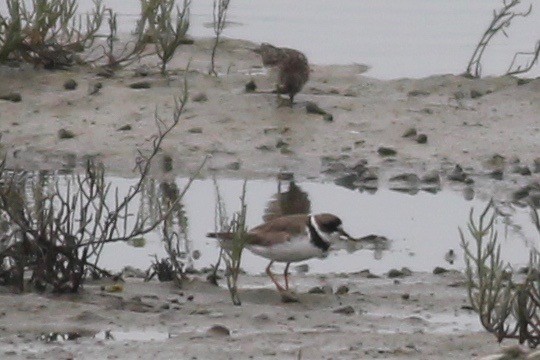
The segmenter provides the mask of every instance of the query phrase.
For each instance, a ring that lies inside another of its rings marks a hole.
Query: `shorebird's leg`
[[[266,270],[267,275],[268,275],[276,286],[278,290],[278,291],[283,292],[286,290],[278,283],[270,269],[274,261],[272,260],[267,267]]]
[[[285,287],[286,290],[290,289],[289,288],[288,275],[288,271],[290,264],[291,263],[287,263],[284,271]]]

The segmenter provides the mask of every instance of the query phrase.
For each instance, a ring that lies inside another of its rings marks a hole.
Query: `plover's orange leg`
[[[267,275],[268,275],[276,286],[278,290],[278,291],[283,292],[286,290],[278,283],[270,269],[274,261],[271,261],[267,267],[266,270]]]
[[[290,264],[291,263],[287,263],[284,271],[285,287],[286,290],[290,289],[289,288],[288,275],[288,271]]]

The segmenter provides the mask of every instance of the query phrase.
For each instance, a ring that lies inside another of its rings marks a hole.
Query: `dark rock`
[[[348,293],[350,289],[349,288],[349,287],[345,285],[342,285],[338,287],[335,293],[337,295],[343,295]]]
[[[101,89],[102,89],[103,85],[101,82],[96,82],[89,84],[88,93],[90,95],[94,95],[98,94]]]
[[[424,144],[427,143],[428,139],[427,135],[425,134],[418,134],[418,135],[415,139],[416,142],[420,144]]]
[[[251,93],[256,91],[257,87],[257,86],[253,79],[252,79],[247,83],[245,85],[245,92],[247,93]]]
[[[204,102],[208,101],[208,99],[207,95],[203,92],[199,92],[199,93],[194,94],[191,99],[194,102]]]
[[[118,131],[127,131],[132,130],[132,126],[129,124],[125,124],[127,125],[121,126],[121,127],[116,130]]]
[[[409,128],[403,133],[402,137],[407,138],[415,137],[417,135],[417,131],[416,128],[412,127],[410,128]]]
[[[363,182],[372,181],[377,181],[378,179],[378,175],[372,169],[368,169],[362,173],[359,177],[359,181]]]
[[[63,88],[67,90],[75,90],[77,88],[78,84],[74,79],[70,79],[65,82],[64,83]]]
[[[475,91],[474,89],[470,91],[470,98],[474,99],[477,98],[481,97],[485,94],[483,92],[476,90]]]
[[[327,122],[332,122],[333,120],[333,115],[329,113],[327,113],[323,115],[323,120]]]
[[[58,132],[58,137],[61,139],[70,139],[75,137],[75,135],[72,131],[61,128]]]
[[[22,101],[22,97],[20,93],[14,92],[10,92],[12,93],[4,94],[0,95],[0,100],[4,100],[14,102],[20,102]]]
[[[226,167],[228,170],[232,170],[236,171],[240,170],[241,165],[239,161],[235,161],[226,165]]]
[[[308,101],[306,104],[306,112],[310,114],[316,114],[323,115],[327,114],[327,112],[319,107],[317,104],[311,101]]]
[[[452,181],[463,182],[465,182],[467,178],[467,174],[464,171],[461,166],[457,164],[452,171],[448,176],[448,179]]]
[[[359,178],[357,174],[349,174],[338,178],[333,182],[337,185],[350,189],[356,189],[355,182],[359,180]]]
[[[193,127],[189,129],[188,128],[188,132],[194,134],[201,134],[203,131],[202,127]]]
[[[115,74],[114,70],[109,67],[99,67],[96,73],[97,76],[105,78],[112,78]]]
[[[449,270],[446,269],[441,267],[435,267],[433,271],[433,274],[437,275],[445,273],[449,271]]]
[[[355,311],[353,307],[349,305],[350,306],[346,306],[338,308],[334,310],[333,309],[333,313],[341,314],[346,315],[351,315],[355,314]]]
[[[529,186],[525,186],[513,192],[512,196],[515,201],[517,201],[527,197],[529,194],[530,190]]]
[[[528,167],[524,165],[517,165],[512,168],[512,173],[516,173],[524,176],[528,176],[532,174],[531,170]]]
[[[538,190],[530,190],[528,196],[529,200],[533,207],[538,208],[540,208],[540,191]]]
[[[289,144],[282,139],[280,137],[276,142],[276,143],[275,147],[278,148],[287,147]]]
[[[346,171],[347,170],[347,166],[344,163],[336,161],[337,162],[333,162],[325,166],[322,170],[323,173],[341,173]]]
[[[427,96],[431,94],[427,91],[421,90],[412,90],[408,92],[407,95],[411,97],[422,96]]]
[[[397,152],[395,149],[388,147],[386,147],[380,146],[377,151],[380,156],[393,156],[397,154]]]
[[[395,278],[409,276],[413,273],[409,270],[405,268],[401,269],[403,270],[392,269],[387,273],[387,277],[390,278]],[[404,270],[406,271],[403,271]]]
[[[492,178],[496,180],[503,180],[504,175],[504,171],[501,169],[497,169],[493,171],[488,175]]]
[[[534,161],[534,173],[540,173],[540,158],[535,158]]]
[[[422,183],[431,184],[440,184],[440,177],[438,171],[434,170],[430,172],[425,174],[421,179]]]
[[[410,295],[409,293],[405,293],[401,295],[401,298],[404,300],[408,300],[410,299]]]
[[[519,86],[527,84],[531,82],[532,80],[533,79],[523,78],[518,78],[517,81],[517,85]]]
[[[140,82],[131,83],[129,86],[130,88],[135,89],[147,89],[151,88],[151,83],[148,81],[138,81]]]
[[[230,330],[226,327],[222,325],[213,325],[211,328],[206,331],[206,334],[213,337],[229,337],[230,335]]]
[[[397,175],[390,178],[389,181],[393,181],[391,182],[398,181],[402,181],[410,183],[417,183],[420,181],[418,176],[416,174],[412,173],[406,173],[398,175]]]

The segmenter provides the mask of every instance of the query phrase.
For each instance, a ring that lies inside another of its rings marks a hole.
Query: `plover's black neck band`
[[[324,252],[327,252],[330,246],[330,244],[324,241],[315,228],[312,224],[311,221],[311,215],[308,219],[307,224],[309,232],[310,238],[310,242],[314,245],[319,248]]]

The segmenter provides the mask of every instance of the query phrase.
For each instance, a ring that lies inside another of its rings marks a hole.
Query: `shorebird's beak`
[[[339,228],[338,231],[340,235],[340,236],[344,238],[344,240],[353,240],[355,239],[351,237],[346,231],[341,228]]]

